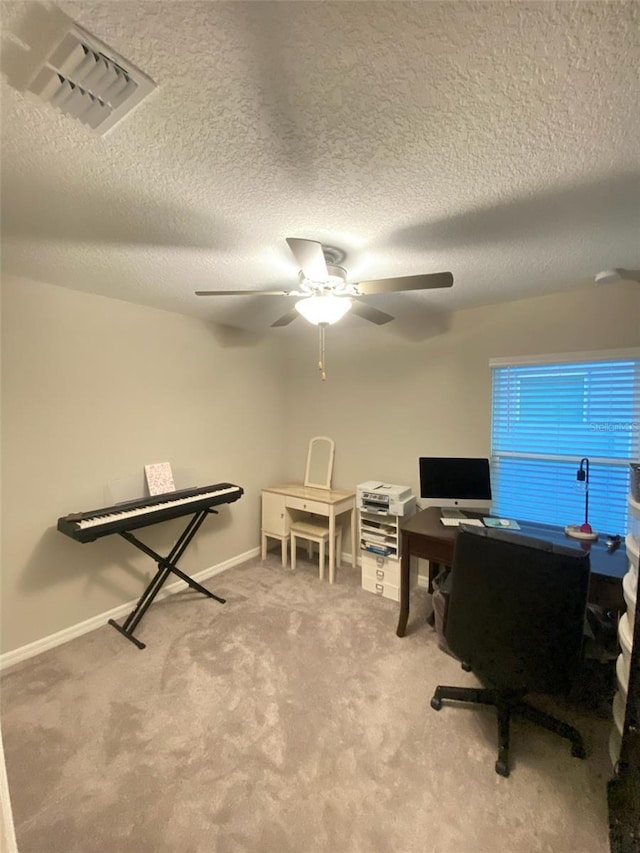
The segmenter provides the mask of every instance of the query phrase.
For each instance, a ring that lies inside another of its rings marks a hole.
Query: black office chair
[[[463,663],[463,668],[473,670],[487,689],[438,686],[431,701],[434,710],[440,710],[444,699],[494,705],[497,711],[498,731],[498,759],[495,765],[496,773],[509,776],[509,732],[511,715],[517,714],[571,741],[573,757],[585,758],[582,736],[574,728],[524,702],[525,695],[530,692],[555,694],[568,692],[581,664],[583,630],[590,573],[589,556],[577,550],[498,530],[467,528],[459,531],[455,547],[444,635],[450,648]]]

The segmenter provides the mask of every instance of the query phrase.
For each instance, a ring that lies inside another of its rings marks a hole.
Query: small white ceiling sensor
[[[73,25],[49,54],[45,62],[39,67],[28,88],[32,92],[70,117],[76,118],[101,135],[110,129],[157,87],[154,81],[106,45],[77,25]]]
[[[595,282],[598,284],[608,284],[619,281],[623,278],[620,269],[612,269],[599,272],[595,276]]]

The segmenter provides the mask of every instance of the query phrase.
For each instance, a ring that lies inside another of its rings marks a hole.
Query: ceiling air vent
[[[109,130],[156,88],[156,84],[142,72],[117,54],[107,46],[75,24],[63,37],[36,73],[28,89],[72,118],[76,118],[101,135]]]

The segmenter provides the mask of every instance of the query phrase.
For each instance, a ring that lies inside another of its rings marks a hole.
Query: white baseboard
[[[110,619],[118,619],[129,614],[138,601],[133,600],[77,624],[6,653],[0,655],[0,672],[10,667],[103,626]],[[260,548],[256,547],[219,564],[200,571],[192,576],[194,580],[200,582],[223,572],[260,554]],[[185,582],[178,580],[163,587],[155,600],[160,600],[185,588]],[[342,552],[342,565],[351,566],[351,553]],[[426,577],[418,576],[418,585],[425,588],[428,582]]]
[[[0,655],[0,672],[10,667],[85,634],[102,626],[107,623],[109,619],[117,619],[128,614],[135,606],[138,600],[133,600],[77,624],[6,653]],[[200,571],[191,576],[196,582],[201,582],[260,554],[260,548],[256,547],[219,564]],[[174,593],[185,589],[186,585],[184,581],[178,580],[165,586],[156,597],[156,601],[167,597]]]

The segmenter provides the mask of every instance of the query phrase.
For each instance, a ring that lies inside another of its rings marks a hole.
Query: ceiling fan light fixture
[[[315,294],[324,290],[340,294],[347,292],[347,274],[345,269],[338,266],[328,265],[326,274],[322,278],[317,280],[306,277],[303,271],[299,271],[299,279],[302,290]]]
[[[323,324],[333,324],[342,318],[351,309],[351,300],[345,297],[338,297],[330,293],[315,295],[302,299],[297,302],[295,307],[300,314],[311,323],[316,325]]]

